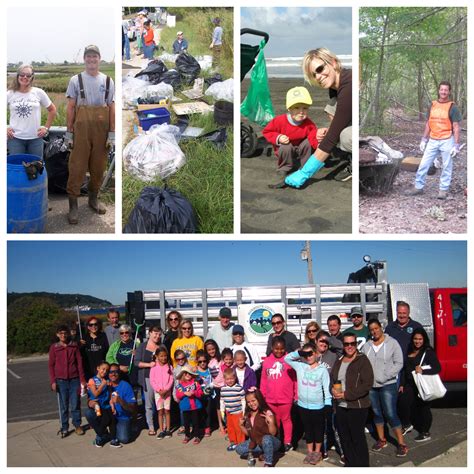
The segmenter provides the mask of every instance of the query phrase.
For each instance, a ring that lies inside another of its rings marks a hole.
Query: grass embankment
[[[211,143],[198,139],[180,143],[181,148],[186,157],[186,164],[166,181],[167,186],[180,192],[192,205],[197,215],[200,233],[233,233],[233,128],[227,127],[228,136],[226,144],[223,149],[218,149]],[[223,18],[223,25],[226,43],[222,51],[220,72],[225,79],[233,77],[233,50],[232,45],[233,31],[232,10],[223,8],[203,9],[180,8],[176,14],[178,18],[176,28],[164,28],[161,32],[160,43],[168,53],[172,50],[172,43],[175,39],[177,31],[182,30],[190,43],[189,52],[194,56],[213,54],[209,49],[213,28],[211,20],[216,17]],[[145,186],[164,187],[164,180],[157,178],[151,182],[143,182],[124,171],[122,181],[122,210],[123,226],[125,226],[140,194]],[[204,128],[204,134],[220,127],[215,122],[212,114],[204,115],[190,115],[189,125]],[[185,102],[191,101],[175,89],[174,94]],[[176,123],[176,116],[171,109],[171,124]],[[213,98],[205,96],[206,102],[213,103]],[[202,72],[200,76],[205,77],[211,74]],[[167,64],[171,69],[175,64]],[[186,90],[192,86],[183,86]],[[139,122],[135,117],[135,126]],[[168,9],[172,15],[176,13]]]

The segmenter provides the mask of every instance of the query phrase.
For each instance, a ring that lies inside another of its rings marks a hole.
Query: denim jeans
[[[117,439],[118,439],[120,443],[125,444],[129,443],[130,442],[132,437],[131,428],[131,419],[117,419],[116,432]]]
[[[37,156],[41,159],[43,159],[43,147],[44,143],[43,138],[37,138],[28,140],[16,138],[12,138],[7,140],[7,147],[10,155],[23,154],[29,154]]]
[[[401,423],[397,413],[397,404],[398,394],[397,383],[393,383],[385,386],[371,389],[369,393],[370,402],[371,402],[374,415],[374,423],[377,425],[384,425],[384,416],[387,418],[388,422],[392,428],[401,428]]]
[[[442,140],[429,139],[427,144],[421,161],[416,174],[415,185],[416,189],[421,189],[425,186],[427,173],[430,167],[438,155],[441,154],[443,164],[441,173],[439,189],[446,191],[448,190],[451,182],[453,164],[453,160],[450,153],[455,144],[454,135],[449,138]]]
[[[126,60],[130,60],[130,42],[127,34],[125,34],[124,37],[124,59]]]
[[[155,46],[156,45],[152,44],[148,46],[144,44],[143,45],[143,49],[144,57],[148,59],[153,59]]]
[[[279,439],[274,436],[270,435],[264,435],[262,439],[261,445],[256,446],[252,451],[253,454],[257,455],[257,456],[263,452],[264,458],[264,462],[267,464],[273,464],[275,452],[280,448],[281,443]],[[250,440],[247,440],[237,445],[236,450],[237,454],[241,456],[246,456],[249,452],[249,448]]]
[[[65,432],[68,431],[69,425],[69,415],[70,413],[74,427],[79,427],[81,423],[80,396],[80,383],[79,378],[74,378],[72,379],[56,379],[57,391],[58,395],[60,416],[61,430]]]

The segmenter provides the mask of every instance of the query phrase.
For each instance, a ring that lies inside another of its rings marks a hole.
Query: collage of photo
[[[465,1],[449,6],[383,0],[378,7],[361,0],[350,6],[339,0],[330,5],[258,6],[246,1],[151,5],[112,1],[20,6],[9,0],[3,9],[5,21],[6,176],[4,183],[6,326],[6,468],[78,468],[349,467],[468,467],[467,351],[468,209],[468,70],[474,48],[468,47],[468,29],[474,21]]]

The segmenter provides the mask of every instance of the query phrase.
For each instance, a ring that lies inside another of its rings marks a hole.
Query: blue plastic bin
[[[171,120],[171,114],[165,107],[159,108],[137,111],[138,118],[141,126],[144,131],[149,130],[152,125],[168,123],[169,124]]]
[[[44,168],[43,173],[33,180],[29,180],[22,162],[29,162],[41,160],[41,158],[37,156],[26,154],[16,154],[7,157],[7,233],[40,233],[44,232],[47,217],[48,207],[48,199],[47,188],[48,184],[46,168]]]

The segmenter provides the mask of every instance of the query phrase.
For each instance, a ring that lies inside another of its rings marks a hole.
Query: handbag
[[[439,374],[432,375],[416,373],[416,371],[412,371],[412,375],[419,393],[419,397],[424,401],[430,401],[445,397],[447,390],[441,380]],[[422,366],[426,351],[421,358],[420,365],[423,369],[428,369],[432,366]]]

